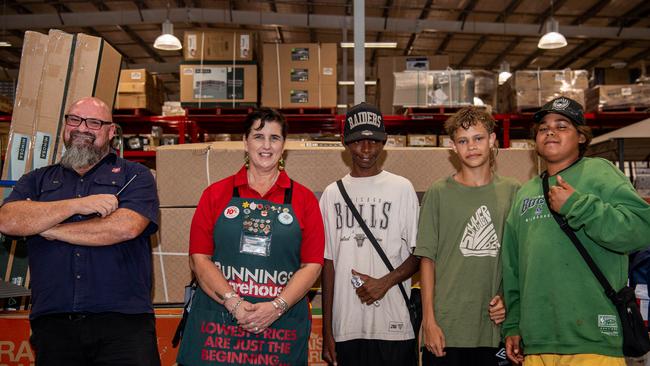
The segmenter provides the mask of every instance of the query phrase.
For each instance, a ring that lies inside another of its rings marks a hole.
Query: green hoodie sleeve
[[[608,162],[609,168],[605,167],[594,187],[584,187],[583,191],[577,189],[560,209],[560,213],[567,218],[569,225],[575,230],[582,230],[591,240],[608,249],[618,252],[627,252],[646,248],[650,243],[650,205],[641,198],[630,183],[628,178]]]
[[[513,213],[517,210],[511,209],[505,224],[502,248],[502,268],[504,300],[506,307],[506,319],[502,325],[502,332],[504,337],[515,335],[520,335],[519,325],[520,317],[519,261],[519,255],[517,235],[514,229],[516,217]],[[513,204],[517,203],[516,199]]]

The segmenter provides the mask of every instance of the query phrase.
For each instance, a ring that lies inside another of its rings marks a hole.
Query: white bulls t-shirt
[[[414,335],[405,301],[397,285],[392,287],[379,302],[379,306],[362,304],[351,283],[352,269],[375,278],[380,278],[388,273],[388,269],[354,218],[334,182],[325,189],[320,201],[320,205],[325,227],[325,258],[333,261],[335,272],[334,292],[332,322],[334,339],[338,342],[356,339],[402,340],[414,339]],[[409,256],[416,243],[419,203],[411,182],[405,178],[382,170],[380,174],[370,177],[355,178],[347,175],[342,179],[349,196],[391,262],[394,268],[399,267]],[[402,283],[410,297],[410,279]]]

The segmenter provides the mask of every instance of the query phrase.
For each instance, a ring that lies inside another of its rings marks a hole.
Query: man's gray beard
[[[66,149],[61,159],[60,164],[72,170],[87,168],[94,166],[97,163],[108,153],[109,149],[108,143],[102,147],[97,147],[93,144],[89,145],[86,144],[82,145],[70,143],[72,136],[69,141],[65,143]]]

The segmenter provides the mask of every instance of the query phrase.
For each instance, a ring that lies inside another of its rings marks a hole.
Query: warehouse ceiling
[[[650,1],[643,0],[534,0],[366,0],[366,41],[392,41],[398,43],[397,49],[370,49],[366,50],[367,78],[373,79],[378,56],[448,54],[451,68],[497,70],[502,61],[508,61],[512,70],[611,67],[617,65],[639,67],[650,59]],[[46,32],[50,28],[57,28],[71,33],[80,32],[103,37],[124,55],[126,68],[147,68],[161,75],[171,96],[178,93],[178,65],[182,60],[182,51],[158,51],[151,46],[160,32],[160,25],[167,17],[174,23],[175,33],[181,39],[184,30],[200,27],[219,29],[243,29],[257,31],[262,43],[337,42],[353,40],[353,0],[237,0],[219,1],[209,0],[167,1],[147,0],[125,1],[95,1],[66,0],[60,1],[4,0],[0,22],[0,41],[7,40],[14,46],[0,49],[0,65],[8,75],[15,75],[19,65],[24,30]],[[544,32],[544,23],[552,16],[559,21],[561,33],[567,36],[568,46],[557,50],[541,50],[537,48],[538,39]],[[347,52],[350,75],[339,74],[339,80],[352,79],[353,52]],[[342,50],[339,54],[339,65],[344,64]]]

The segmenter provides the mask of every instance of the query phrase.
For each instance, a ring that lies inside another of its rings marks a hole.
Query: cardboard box
[[[84,97],[92,96],[103,100],[111,109],[115,103],[115,99],[122,61],[122,55],[103,39],[99,37],[90,36],[79,32],[75,37],[74,54],[65,98],[62,110],[61,118],[58,122],[61,127],[63,123],[63,115],[69,108],[71,104]],[[55,143],[52,164],[60,160],[63,149],[60,133]]]
[[[449,55],[436,55],[434,56],[400,56],[378,57],[377,62],[377,82],[378,80],[377,94],[378,106],[383,114],[394,114],[393,102],[394,96],[395,82],[394,73],[405,71],[444,70],[448,68],[449,64]]]
[[[241,103],[257,103],[257,65],[238,65],[234,67],[230,65],[204,65],[203,66],[197,65],[180,65],[180,99],[182,103],[228,103],[232,102]]]
[[[643,108],[650,107],[650,85],[632,84],[626,85],[599,85],[589,90],[587,100],[587,111],[605,110],[615,108]]]
[[[433,134],[407,134],[407,146],[418,147],[433,147],[437,146],[437,135]]]
[[[253,52],[255,48],[255,34],[250,31],[233,31],[217,30],[198,29],[185,31],[184,38],[183,56],[185,61],[249,61],[253,60]]]
[[[390,147],[406,147],[407,145],[407,137],[402,135],[388,135],[387,137],[387,141],[385,146]]]
[[[31,168],[27,160],[32,144],[32,134],[37,114],[37,105],[42,72],[49,39],[47,35],[36,32],[26,31],[24,37],[22,54],[17,84],[14,108],[8,140],[9,140],[2,172],[2,180],[17,180]],[[3,189],[0,198],[1,200],[9,194],[10,189]]]
[[[529,139],[514,139],[510,140],[510,148],[525,149],[535,149],[536,145],[535,140]]]
[[[333,108],[337,106],[337,44],[327,44],[306,43],[302,44],[264,44],[263,49],[263,68],[262,105],[267,107],[282,108],[304,107]]]
[[[494,72],[483,70],[471,70],[474,77],[474,104],[492,106],[495,110],[497,107],[497,89],[498,83],[497,79],[498,75]]]
[[[118,87],[118,94],[115,106],[116,109],[145,109],[154,114],[160,114],[162,110],[161,100],[158,78],[149,73],[146,69],[129,69],[120,71],[120,77]]]
[[[527,70],[515,71],[514,80],[516,90],[552,90],[561,91],[573,89],[588,89],[588,72],[585,70],[576,70],[567,69],[563,70]]]
[[[63,130],[63,120],[66,109],[66,87],[69,83],[74,55],[74,47],[76,40],[76,36],[59,30],[50,30],[48,46],[37,104],[37,117],[33,133],[35,140],[33,151],[28,159],[31,164],[30,169],[37,169],[52,164],[56,156],[56,152],[62,149],[57,145],[63,143],[59,137]]]
[[[409,71],[399,72],[394,74],[395,78],[394,105],[406,107],[449,106],[453,106],[474,105],[474,76],[471,70],[446,70],[444,71]]]
[[[235,173],[242,167],[244,154],[242,141],[199,144],[188,144],[158,147],[156,155],[157,181],[161,207],[191,207],[196,206],[203,191],[208,185]],[[350,158],[342,147],[309,147],[315,142],[286,142],[286,170],[291,177],[316,193],[322,192],[326,186],[349,173]],[[408,178],[413,184],[417,192],[425,192],[436,179],[451,175],[455,170],[456,159],[449,149],[421,147],[417,148],[385,147],[385,153],[380,158],[384,169]],[[497,158],[497,170],[500,174],[514,177],[523,182],[538,173],[537,157],[531,151],[502,149]],[[317,161],[318,169],[313,168]]]
[[[77,36],[75,50],[73,67],[71,71],[70,82],[67,93],[66,111],[70,104],[83,97],[88,96],[94,96],[104,101],[109,107],[113,107],[121,69],[122,55],[109,44],[108,42],[101,38],[80,33]]]
[[[438,138],[438,146],[442,147],[449,148],[453,145],[453,141],[449,135],[439,135]]]
[[[603,85],[622,85],[634,83],[641,75],[641,70],[637,68],[594,68],[592,77],[590,80],[590,86]]]

